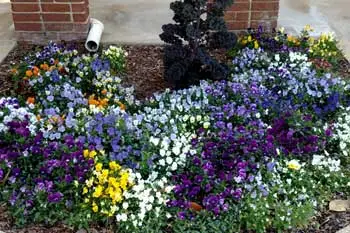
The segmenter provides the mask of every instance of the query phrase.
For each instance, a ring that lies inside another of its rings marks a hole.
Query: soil
[[[140,99],[151,96],[155,92],[173,87],[163,79],[163,47],[154,45],[140,46],[132,46],[128,45],[123,47],[128,52],[127,67],[127,71],[125,79],[125,84],[135,86],[136,96]],[[302,230],[293,230],[292,233],[333,233],[350,224],[350,212],[343,212],[339,213],[324,211],[317,216],[308,227]],[[11,93],[12,87],[10,72],[12,66],[20,61],[27,54],[36,50],[37,46],[21,44],[14,48],[0,65],[0,95]],[[30,226],[20,229],[13,226],[12,221],[7,212],[5,206],[0,206],[0,233],[4,232],[9,233],[65,233],[76,232],[71,229],[61,224],[49,228],[40,225]],[[339,63],[339,69],[344,75],[344,77],[350,77],[350,63],[345,59]],[[228,60],[224,52],[219,50],[210,52],[219,60],[223,62]],[[99,228],[90,229],[91,232],[103,232],[108,233],[112,231]],[[80,52],[85,52],[81,43],[76,45]],[[104,45],[101,47],[106,47],[109,45]]]
[[[320,213],[319,216],[316,216],[316,220],[309,225],[306,229],[293,231],[293,233],[334,233],[340,230],[350,224],[350,212],[336,212],[327,211]]]
[[[163,46],[124,46],[124,48],[128,53],[128,58],[126,66],[127,73],[125,83],[135,86],[136,96],[137,98],[141,99],[152,96],[154,92],[159,92],[167,88],[171,88],[171,85],[164,80],[163,77],[164,68],[163,65]]]

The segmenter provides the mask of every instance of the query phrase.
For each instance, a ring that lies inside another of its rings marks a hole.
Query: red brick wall
[[[226,11],[225,15],[225,19],[229,30],[244,30],[248,28],[257,28],[260,24],[267,29],[277,28],[277,23],[279,7],[279,0],[235,0],[233,5]]]
[[[89,28],[89,4],[88,0],[11,0],[12,12],[17,39],[20,41],[25,41],[37,43],[46,43],[51,40],[56,41],[65,40],[67,41],[85,39]]]

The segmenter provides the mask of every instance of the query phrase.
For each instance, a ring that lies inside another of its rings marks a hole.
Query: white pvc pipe
[[[90,24],[90,28],[85,45],[85,48],[90,52],[95,52],[98,50],[100,41],[104,27],[103,23],[96,19],[92,18],[91,17]]]

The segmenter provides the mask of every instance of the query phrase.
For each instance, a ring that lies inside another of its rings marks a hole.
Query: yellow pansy
[[[85,149],[83,152],[83,155],[86,159],[89,155],[89,150]]]
[[[92,187],[94,180],[94,178],[90,178],[89,180],[86,180],[85,184],[86,182],[86,184],[89,188]]]
[[[251,42],[252,40],[252,36],[250,34],[247,39],[248,42]]]
[[[308,23],[306,26],[305,24],[304,30],[307,31],[313,31],[313,29]]]
[[[110,161],[112,162],[109,162],[109,165],[110,169],[114,171],[122,169],[121,168],[121,166],[114,161]]]
[[[122,197],[120,189],[116,189],[115,192],[110,193],[110,196],[112,200],[113,205],[114,204],[119,202],[122,201]]]
[[[294,37],[292,35],[288,35],[287,37],[287,41],[292,42],[294,41]]]
[[[309,37],[309,39],[308,39],[310,44],[313,44],[315,41],[314,37]]]
[[[90,151],[86,149],[86,150],[83,151],[83,154],[85,158],[94,158],[97,154],[98,153],[94,150]]]
[[[108,163],[110,169],[105,169],[103,163],[101,162],[95,164],[95,168],[93,172],[93,177],[86,181],[86,185],[83,189],[83,194],[92,195],[93,200],[85,199],[87,204],[92,202],[92,210],[108,216],[113,216],[117,209],[116,204],[123,201],[123,192],[133,185],[129,183],[129,177],[130,175],[128,170],[124,170],[116,161],[112,161]],[[110,209],[104,207],[108,205],[109,206],[114,206]]]
[[[102,172],[102,176],[107,178],[109,174],[109,170],[107,169],[103,169]]]
[[[112,205],[110,209],[110,212],[114,214],[116,212],[118,208],[116,205]]]
[[[93,195],[93,197],[97,198],[101,196],[103,191],[103,187],[100,185],[98,185],[95,189]]]
[[[85,186],[83,189],[83,194],[89,193],[88,192],[88,190]]]
[[[95,167],[96,172],[97,171],[101,171],[103,166],[102,163],[97,163]]]
[[[257,49],[259,48],[259,44],[257,40],[255,40],[254,43],[254,48]]]
[[[105,151],[103,150],[99,150],[100,153],[103,157],[105,155]]]
[[[122,176],[120,180],[120,187],[124,190],[128,189],[127,188],[128,180],[128,175],[126,176]]]
[[[92,209],[94,212],[98,212],[98,207],[94,201],[92,205]]]
[[[108,182],[110,187],[111,186],[116,188],[119,187],[119,183],[118,183],[116,178],[112,177],[109,177]]]
[[[98,174],[98,179],[100,184],[102,184],[106,182],[109,174],[109,170],[105,169],[104,170],[103,168],[102,173]]]
[[[299,162],[296,160],[292,160],[288,162],[287,165],[289,169],[294,170],[300,170],[301,166]]]

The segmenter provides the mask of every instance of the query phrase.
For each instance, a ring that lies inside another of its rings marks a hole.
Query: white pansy
[[[175,155],[179,155],[181,153],[180,148],[176,146],[177,147],[173,147],[172,150],[172,151]]]
[[[173,159],[171,157],[167,157],[166,160],[167,164],[171,165],[173,163]]]
[[[152,136],[150,137],[150,141],[153,145],[157,146],[159,143],[160,139]]]
[[[173,163],[171,166],[171,170],[174,171],[176,171],[178,167],[177,163]]]
[[[206,129],[208,129],[210,125],[210,122],[204,122],[203,124],[203,128]]]
[[[160,159],[159,161],[159,165],[164,166],[165,166],[165,160],[164,159]]]
[[[195,123],[195,119],[196,120],[194,116],[191,116],[190,119],[190,123]]]
[[[123,202],[122,206],[124,210],[125,208],[125,210],[128,209],[129,205],[127,202]]]
[[[162,157],[164,157],[166,155],[166,151],[164,149],[160,149],[160,151],[159,152]]]

